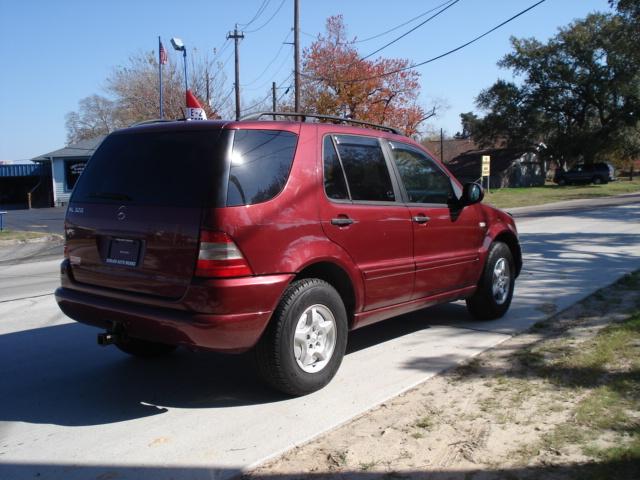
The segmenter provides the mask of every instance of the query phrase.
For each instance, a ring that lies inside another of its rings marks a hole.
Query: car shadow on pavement
[[[140,359],[128,356],[114,347],[102,348],[95,344],[98,329],[75,323],[58,325],[0,335],[0,375],[6,395],[0,395],[0,421],[17,421],[30,423],[78,426],[106,424],[163,414],[171,408],[192,409],[221,408],[253,405],[284,401],[290,398],[264,386],[255,373],[252,354],[228,355],[182,349],[167,357],[151,359]],[[410,314],[351,332],[346,355],[431,327],[423,315]]]
[[[83,480],[91,478],[109,478],[145,480],[212,480],[225,480],[237,478],[270,480],[329,479],[357,479],[361,480],[390,479],[466,480],[472,478],[481,478],[489,480],[544,478],[613,478],[621,480],[629,480],[638,478],[640,459],[634,456],[622,460],[556,465],[550,463],[546,465],[502,468],[469,469],[459,470],[443,468],[435,469],[370,472],[359,470],[342,470],[335,472],[301,472],[285,474],[243,475],[240,469],[217,467],[213,466],[209,467],[124,466],[61,464],[56,465],[40,464],[6,463],[0,465],[0,477],[15,480],[38,478],[47,479]]]

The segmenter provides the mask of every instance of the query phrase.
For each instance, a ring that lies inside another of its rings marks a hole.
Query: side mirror
[[[466,183],[463,188],[463,192],[461,200],[461,203],[466,206],[475,204],[481,202],[484,197],[484,192],[483,187],[476,183],[472,182],[470,183]]]

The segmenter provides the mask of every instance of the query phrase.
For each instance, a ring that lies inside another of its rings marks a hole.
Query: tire
[[[475,294],[466,300],[467,308],[471,315],[479,320],[490,320],[502,317],[508,311],[513,295],[516,270],[512,254],[507,245],[501,242],[494,242],[490,247],[486,263]]]
[[[177,349],[177,345],[172,345],[154,342],[130,337],[127,337],[116,342],[115,344],[117,348],[126,353],[135,357],[148,358],[164,356],[171,354]]]
[[[294,282],[287,288],[265,332],[254,350],[254,355],[258,374],[267,385],[288,395],[301,396],[323,388],[333,377],[341,364],[346,347],[348,330],[346,309],[338,292],[328,283],[319,279],[303,279]]]
[[[559,186],[563,186],[567,185],[567,183],[565,179],[559,179],[557,183],[558,183]]]
[[[598,176],[596,176],[592,179],[592,183],[596,185],[599,185],[603,183],[603,181],[602,177]]]

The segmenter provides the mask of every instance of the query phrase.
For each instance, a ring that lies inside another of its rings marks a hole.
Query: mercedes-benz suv
[[[110,133],[90,159],[73,192],[65,220],[65,258],[61,267],[61,285],[54,294],[60,307],[70,318],[103,329],[98,343],[115,345],[128,354],[147,356],[166,354],[181,346],[225,352],[253,351],[260,376],[270,385],[291,395],[305,394],[325,386],[335,374],[344,356],[348,331],[439,303],[465,299],[470,313],[478,319],[495,319],[508,310],[522,262],[515,223],[510,215],[482,203],[482,188],[474,182],[463,186],[420,144],[390,129],[328,123],[297,121],[182,121],[150,123]]]

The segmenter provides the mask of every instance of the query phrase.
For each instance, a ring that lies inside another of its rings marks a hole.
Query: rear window
[[[290,132],[271,130],[236,130],[234,137],[229,176],[227,199],[227,206],[249,205],[264,202],[273,198],[282,190],[288,178],[294,155],[298,136]]]
[[[158,132],[117,134],[107,137],[91,158],[79,179],[74,190],[71,201],[85,203],[115,203],[183,207],[203,207],[212,204],[212,196],[215,179],[221,177],[224,167],[219,152],[220,148],[217,141],[220,132],[216,130]]]

